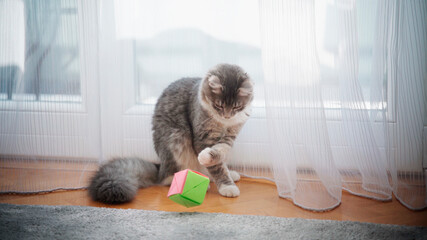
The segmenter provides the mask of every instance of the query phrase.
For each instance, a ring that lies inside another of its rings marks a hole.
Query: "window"
[[[240,0],[226,1],[203,1],[187,0],[181,1],[163,0],[161,1],[115,1],[116,33],[119,39],[132,41],[134,49],[134,66],[136,84],[134,101],[138,104],[155,104],[157,98],[165,87],[172,82],[183,77],[202,77],[212,67],[221,62],[237,64],[243,67],[254,80],[257,93],[254,106],[264,106],[263,78],[260,41],[258,7],[258,2],[254,0],[244,1]]]
[[[339,42],[343,40],[340,36],[337,17],[337,10],[336,3],[332,1],[320,1],[315,3],[316,9],[316,38],[321,83],[322,87],[322,97],[328,118],[338,120],[341,118],[341,107],[342,92],[338,75],[340,67],[335,65],[342,49]],[[362,92],[365,106],[368,111],[372,109],[371,103],[375,104],[379,104],[372,95],[372,72],[373,56],[374,38],[376,26],[377,8],[377,1],[357,1],[357,33],[358,62],[353,64],[357,64],[358,68],[357,80]],[[392,100],[390,96],[388,103],[391,104]]]
[[[97,69],[93,67],[98,59],[96,44],[98,40],[97,35],[89,35],[97,32],[97,14],[96,1],[66,0],[41,0],[37,1],[27,0],[15,0],[11,1],[0,1],[0,32],[3,33],[0,43],[0,131],[1,138],[0,147],[0,155],[22,155],[58,158],[95,158],[99,157],[99,150],[86,143],[96,143],[98,129],[96,125],[98,109],[97,103],[99,99],[97,81]],[[75,146],[72,150],[64,146]],[[32,144],[36,144],[38,148],[34,148]]]
[[[13,24],[14,28],[6,28],[6,34],[13,37],[2,46],[8,54],[2,54],[0,68],[0,79],[1,83],[0,94],[0,100],[28,101],[75,102],[81,102],[81,87],[79,63],[79,33],[77,1],[70,0],[52,1],[37,1],[25,0],[8,3],[11,11],[7,11],[2,20],[7,24],[11,21],[19,20],[20,24]]]

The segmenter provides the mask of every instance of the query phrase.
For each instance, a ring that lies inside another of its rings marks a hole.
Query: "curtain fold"
[[[270,155],[273,165],[274,177],[280,196],[293,199],[294,203],[302,207],[314,210],[319,209],[325,210],[339,206],[341,199],[341,180],[333,159],[329,138],[320,85],[320,73],[316,55],[315,16],[314,1],[260,1],[263,56],[263,67],[265,75],[266,107],[267,119],[269,128],[271,148],[274,154]]]
[[[107,0],[86,1],[82,0],[2,0],[0,4],[0,40],[0,192],[15,192],[22,193],[84,188],[99,164],[113,157],[139,156],[153,162],[158,161],[151,138],[151,118],[157,96],[170,82],[182,77],[193,76],[200,77],[216,63],[225,62],[241,65],[255,81],[255,96],[253,114],[237,139],[230,156],[230,166],[244,175],[274,181],[280,196],[303,208],[318,211],[330,210],[340,205],[343,190],[356,195],[382,201],[390,201],[393,195],[410,210],[427,208],[426,172],[423,168],[423,130],[427,124],[427,2],[422,0],[413,1],[391,0],[340,0],[326,1],[304,0],[258,0],[197,1],[189,0],[175,1],[163,0],[153,3],[130,0],[125,1]],[[199,9],[196,14],[190,7]]]
[[[388,180],[386,159],[380,155],[380,146],[375,138],[373,128],[382,126],[375,126],[375,119],[369,117],[368,107],[359,81],[363,76],[359,70],[359,61],[364,64],[363,60],[359,60],[364,56],[359,57],[359,51],[363,51],[363,43],[359,43],[359,32],[357,24],[357,11],[365,10],[364,2],[360,1],[358,6],[355,1],[341,1],[336,4],[337,12],[338,52],[336,57],[338,76],[340,83],[340,95],[342,119],[342,126],[344,129],[344,135],[348,145],[344,147],[346,153],[345,158],[350,159],[354,164],[354,169],[340,169],[344,189],[354,194],[368,197],[380,200],[391,200],[391,188]],[[366,33],[361,30],[361,34]],[[370,82],[374,79],[369,78]],[[354,182],[361,183],[356,185]],[[367,54],[363,52],[360,54]]]
[[[427,18],[427,1],[381,1],[379,7],[388,10],[390,15],[381,14],[382,18],[377,21],[381,30],[378,35],[385,34],[378,37],[386,40],[379,48],[378,61],[382,64],[378,66],[385,71],[377,73],[379,79],[387,79],[387,89],[392,96],[387,96],[393,110],[385,119],[386,129],[385,137],[387,144],[387,156],[392,180],[393,192],[402,204],[412,209],[422,209],[427,206],[426,177],[426,172],[423,168],[422,162],[423,156],[423,147],[427,148],[423,142],[423,131],[426,100],[425,86],[427,82],[427,34],[426,26]],[[386,28],[388,22],[392,23]]]

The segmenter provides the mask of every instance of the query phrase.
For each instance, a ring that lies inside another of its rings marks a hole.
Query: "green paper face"
[[[197,206],[201,204],[202,203],[198,203],[184,197],[180,194],[176,194],[171,196],[168,198],[175,202],[188,208],[191,207]]]
[[[182,194],[176,194],[168,197],[175,202],[187,207],[191,207],[200,205],[204,200],[209,183],[209,179],[205,177],[191,171],[188,171],[184,187]]]
[[[196,202],[201,204],[204,200],[209,183],[209,179],[206,178],[198,174],[191,171],[188,171],[186,180],[183,191],[181,195]]]

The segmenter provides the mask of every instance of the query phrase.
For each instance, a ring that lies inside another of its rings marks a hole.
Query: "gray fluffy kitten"
[[[226,165],[227,155],[231,148],[236,137],[243,125],[249,117],[251,109],[250,104],[253,98],[253,85],[248,75],[238,65],[220,64],[211,69],[203,79],[197,78],[185,78],[174,82],[166,88],[158,100],[152,121],[154,146],[160,160],[160,164],[155,164],[136,158],[128,158],[114,159],[101,167],[91,181],[89,188],[89,194],[95,200],[107,203],[118,203],[132,200],[140,187],[145,187],[156,184],[170,185],[174,173],[188,168],[206,174],[215,182],[220,194],[227,197],[237,197],[240,193],[238,187],[233,183],[241,178],[236,172],[228,170]]]

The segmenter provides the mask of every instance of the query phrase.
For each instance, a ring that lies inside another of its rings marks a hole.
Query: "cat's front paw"
[[[227,197],[238,197],[240,195],[240,191],[238,187],[235,185],[224,185],[224,184],[220,186],[218,190],[221,195]]]
[[[211,153],[212,149],[208,147],[209,148],[206,148],[199,153],[198,158],[199,163],[204,166],[208,166],[212,165],[213,161],[213,158]]]
[[[240,180],[240,174],[238,172],[231,170],[229,171],[230,175],[230,176],[234,182],[236,182]]]

